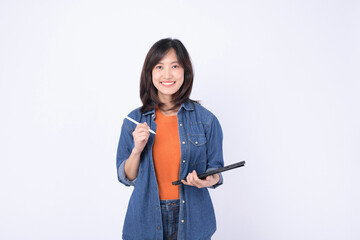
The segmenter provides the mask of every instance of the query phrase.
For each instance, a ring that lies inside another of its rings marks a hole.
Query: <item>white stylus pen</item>
[[[125,118],[132,122],[136,124],[136,125],[140,123],[136,121],[128,116],[125,117]],[[156,134],[153,130],[149,129],[149,132],[155,134]]]

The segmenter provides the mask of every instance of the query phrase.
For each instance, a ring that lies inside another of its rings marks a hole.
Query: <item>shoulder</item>
[[[196,102],[192,102],[193,110],[188,112],[193,115],[190,118],[194,121],[192,122],[200,123],[204,128],[206,135],[209,136],[214,132],[216,132],[216,135],[221,136],[222,136],[222,128],[220,123],[218,119],[213,112]]]
[[[195,114],[201,119],[203,123],[211,124],[214,120],[217,121],[217,119],[215,115],[209,110],[203,106],[196,102],[192,102]]]

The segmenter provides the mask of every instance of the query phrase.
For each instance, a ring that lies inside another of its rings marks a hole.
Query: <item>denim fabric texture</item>
[[[163,230],[161,209],[158,189],[152,154],[152,148],[155,136],[151,133],[148,142],[141,155],[140,163],[137,178],[131,182],[125,177],[124,166],[125,160],[129,157],[134,146],[132,133],[135,129],[136,125],[125,118],[121,130],[118,147],[116,164],[118,176],[118,180],[126,186],[135,186],[130,198],[123,228],[123,239],[130,240],[163,240]],[[223,138],[222,131],[219,121],[213,114],[198,103],[188,101],[181,105],[177,113],[179,134],[181,149],[181,161],[180,165],[179,178],[185,178],[188,174],[194,170],[198,173],[209,171],[224,166],[223,157],[222,142]],[[198,188],[181,184],[179,187],[180,200],[178,234],[177,239],[184,240],[199,240],[208,239],[213,235],[216,230],[216,222],[213,205],[207,188]],[[152,130],[156,132],[155,114],[155,110],[142,114],[139,108],[131,112],[128,116],[141,123],[146,122]],[[216,185],[210,188],[215,188],[223,183],[223,179],[220,174],[220,180]]]
[[[180,203],[179,199],[175,200],[160,200],[161,211],[162,215],[163,236],[163,240],[177,240],[177,233],[179,221],[179,215]]]

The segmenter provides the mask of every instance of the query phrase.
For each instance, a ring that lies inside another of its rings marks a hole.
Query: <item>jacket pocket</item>
[[[191,143],[195,146],[199,147],[205,145],[206,143],[206,139],[205,135],[188,135],[188,138]]]
[[[190,165],[198,165],[195,167],[196,171],[197,171],[206,169],[207,149],[207,140],[205,136],[206,135],[193,135],[189,134],[188,137],[188,141],[190,142],[189,147]]]

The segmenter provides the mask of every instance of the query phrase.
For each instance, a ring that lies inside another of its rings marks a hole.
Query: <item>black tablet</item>
[[[226,166],[222,168],[215,169],[208,172],[202,173],[197,176],[201,179],[205,179],[207,176],[222,172],[230,170],[235,168],[242,167],[245,165],[245,161],[242,161],[240,162]],[[174,185],[178,185],[182,183],[181,180],[178,180],[171,183]],[[186,178],[182,179],[186,181]]]

